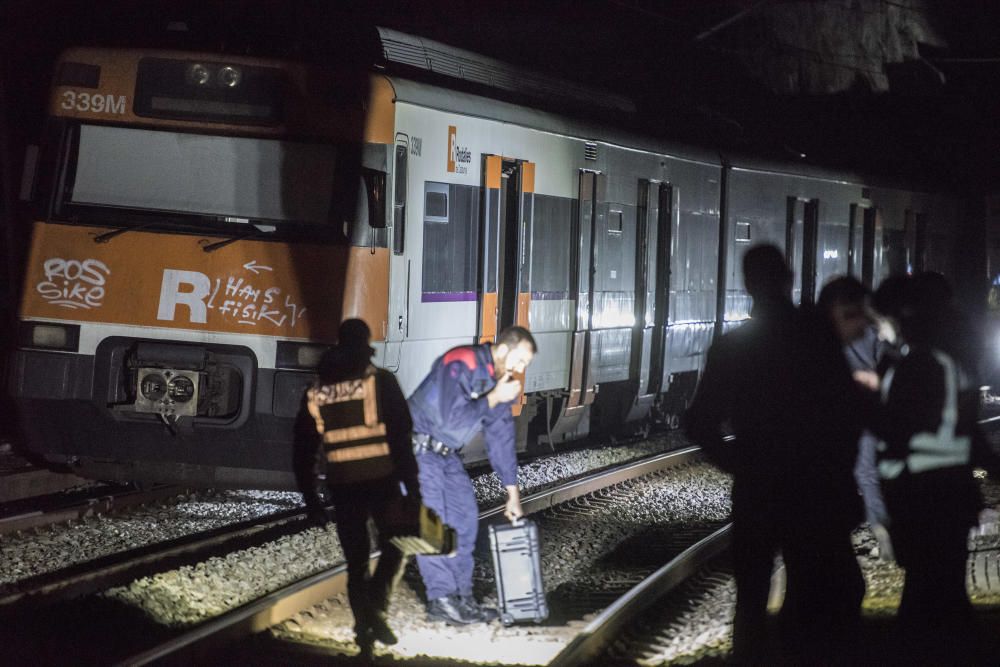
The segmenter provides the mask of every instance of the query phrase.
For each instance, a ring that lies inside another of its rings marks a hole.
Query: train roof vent
[[[383,58],[386,62],[422,69],[436,74],[532,97],[632,113],[636,110],[633,102],[629,99],[619,95],[524,69],[475,53],[450,46],[431,40],[379,26],[378,30]]]
[[[596,161],[598,153],[597,146],[596,142],[585,142],[585,159],[589,161]]]

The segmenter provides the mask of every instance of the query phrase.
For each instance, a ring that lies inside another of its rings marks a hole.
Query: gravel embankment
[[[263,517],[281,511],[301,507],[301,495],[295,492],[229,490],[199,492],[169,502],[42,528],[18,534],[0,536],[4,558],[0,560],[0,586],[119,552]],[[523,492],[539,490],[565,479],[676,447],[682,444],[677,434],[668,434],[640,444],[565,452],[531,462],[522,467],[520,481]],[[474,482],[481,506],[491,506],[502,502],[504,493],[495,474],[478,475]],[[318,544],[317,553],[340,553],[334,536],[334,544]]]
[[[678,430],[653,437],[646,441],[632,444],[596,447],[554,454],[523,464],[519,468],[519,486],[523,492],[536,492],[592,472],[649,456],[657,453],[681,448],[689,443]],[[494,472],[474,476],[473,483],[480,506],[487,507],[502,504],[506,499],[506,494]]]
[[[732,619],[735,603],[735,583],[730,576],[714,580],[711,586],[701,587],[685,609],[673,622],[669,642],[663,642],[636,663],[642,665],[690,664],[706,658],[723,659],[731,648],[731,623],[719,619]],[[852,540],[866,583],[866,593],[863,602],[863,614],[869,618],[893,617],[900,602],[904,580],[904,572],[895,562],[879,557],[876,539],[866,524],[854,532]],[[970,572],[977,556],[1000,560],[1000,483],[984,478],[981,488],[987,509],[980,516],[980,526],[970,534]],[[967,585],[972,602],[979,609],[996,608],[1000,603],[1000,591],[991,589],[990,582],[978,582],[971,577]],[[780,594],[775,601],[780,603]]]
[[[0,564],[0,585],[6,584],[126,550],[166,541],[287,510],[301,505],[301,494],[292,492],[242,491],[199,492],[168,502],[46,527],[24,532],[0,536],[0,550],[3,554]]]
[[[314,528],[284,539],[189,566],[137,580],[126,586],[114,588],[106,593],[110,597],[143,610],[159,622],[179,626],[200,622],[250,601],[290,583],[342,561],[343,557],[334,526],[322,528]],[[519,482],[523,493],[533,492],[570,478],[674,448],[684,443],[678,434],[672,433],[641,444],[603,447],[560,453],[528,463],[521,468]],[[491,473],[476,477],[474,484],[480,505],[486,507],[498,504],[505,495],[496,476]],[[298,494],[287,494],[293,504],[300,501]]]
[[[722,520],[729,514],[729,478],[711,466],[698,464],[671,471],[659,478],[642,480],[627,492],[605,494],[597,501],[561,506],[535,517],[542,536],[542,573],[550,599],[570,599],[580,587],[612,585],[616,576],[629,577],[624,560],[655,558],[655,554],[621,553],[646,542],[642,538],[652,532],[677,530],[693,525]],[[502,656],[504,664],[546,664],[599,609],[592,609],[581,618],[553,619],[541,625],[529,624],[505,628],[498,623],[455,628],[426,622],[423,602],[416,591],[420,580],[412,574],[405,578],[392,604],[390,623],[401,639],[398,645],[380,650],[380,654],[396,659],[495,661]],[[346,655],[354,651],[351,613],[344,599],[333,599],[272,629],[277,638],[323,645]],[[489,554],[477,554],[475,588],[487,604],[497,604]],[[488,645],[489,657],[483,654]]]

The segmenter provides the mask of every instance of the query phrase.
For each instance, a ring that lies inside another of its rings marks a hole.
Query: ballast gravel
[[[594,471],[646,457],[656,453],[677,449],[688,443],[679,431],[672,431],[638,443],[607,446],[563,452],[521,464],[518,473],[519,485],[522,491],[536,492],[557,484]],[[495,473],[490,472],[473,477],[473,483],[480,506],[492,506],[502,504],[506,499],[506,494]]]
[[[0,536],[0,586],[126,550],[146,546],[301,507],[301,494],[293,492],[225,490],[199,492],[152,505],[61,524]],[[569,478],[680,446],[683,442],[678,433],[670,433],[640,444],[602,447],[560,453],[524,464],[520,473],[520,485],[524,491],[535,491]],[[502,502],[504,492],[494,473],[478,476],[473,480],[480,505],[491,506]]]
[[[647,638],[648,652],[634,662],[640,665],[690,664],[707,658],[723,660],[731,648],[731,622],[720,622],[720,618],[731,620],[735,606],[735,584],[731,577],[724,577],[703,588],[697,598],[693,598],[687,609],[672,621],[669,633],[660,633],[660,642]],[[991,479],[982,478],[981,486],[986,508],[981,514],[979,526],[970,532],[967,589],[974,607],[990,609],[1000,605],[1000,586],[994,583],[998,577],[980,577],[984,560],[992,564],[995,572],[1000,570],[1000,484]],[[862,607],[865,617],[876,618],[894,616],[900,602],[904,580],[904,572],[896,563],[880,554],[877,541],[867,524],[853,531],[852,542],[867,585]],[[781,591],[776,589],[772,591],[772,613],[780,609]],[[780,585],[781,577],[776,575],[775,582]]]
[[[301,506],[301,494],[289,492],[247,491],[201,492],[175,498],[169,501],[113,513],[0,536],[0,586],[122,551],[158,543],[295,508]]]
[[[172,626],[185,626],[206,620],[251,601],[294,581],[344,561],[334,525],[322,528],[315,528],[253,548],[231,553],[224,558],[212,558],[202,563],[139,579],[126,586],[110,589],[104,595],[143,610],[157,622]],[[563,480],[681,446],[683,441],[678,433],[670,433],[639,444],[602,447],[556,454],[524,464],[519,471],[519,484],[523,493],[532,492],[558,483]],[[493,506],[506,496],[497,477],[491,473],[477,476],[474,482],[480,506]],[[302,500],[298,494],[289,493],[285,499],[294,505]]]
[[[557,597],[561,587],[572,587],[583,581],[614,584],[605,575],[609,568],[605,559],[630,538],[645,534],[653,526],[671,526],[679,530],[691,525],[722,521],[729,515],[729,477],[705,463],[681,467],[590,498],[570,502],[536,516],[541,538],[541,560],[546,591]],[[476,663],[529,665],[546,664],[565,647],[599,609],[594,609],[580,618],[560,619],[538,625],[530,623],[505,628],[498,623],[453,627],[427,621],[423,602],[417,593],[418,577],[406,577],[392,601],[389,622],[399,637],[398,645],[377,648],[377,653],[389,660],[421,659],[425,663],[441,660],[466,661]],[[346,655],[354,652],[352,617],[346,600],[340,595],[271,629],[272,635],[278,639],[309,643]],[[478,596],[489,606],[497,605],[491,564],[479,554],[473,583]]]

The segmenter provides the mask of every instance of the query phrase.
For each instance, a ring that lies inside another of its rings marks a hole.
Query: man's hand
[[[520,395],[522,386],[520,381],[516,380],[511,373],[507,373],[498,381],[496,385],[487,395],[487,399],[490,409],[499,404],[512,402]]]
[[[852,375],[855,382],[862,387],[871,391],[878,391],[879,387],[879,376],[873,371],[860,369],[853,371]]]
[[[521,505],[519,489],[516,485],[510,485],[505,487],[508,494],[508,498],[505,507],[504,515],[512,523],[518,519],[523,517],[524,513]]]

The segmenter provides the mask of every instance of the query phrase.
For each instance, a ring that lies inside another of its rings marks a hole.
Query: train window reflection
[[[610,210],[608,217],[608,232],[621,233],[623,230],[623,212],[618,210]]]
[[[248,219],[324,223],[329,221],[336,152],[335,146],[241,137],[212,136],[116,127],[81,125],[69,203],[189,214],[239,217]],[[320,185],[325,175],[331,187]]]
[[[425,213],[426,217],[443,218],[448,218],[448,208],[447,195],[444,193],[431,191],[426,193],[425,206]]]

